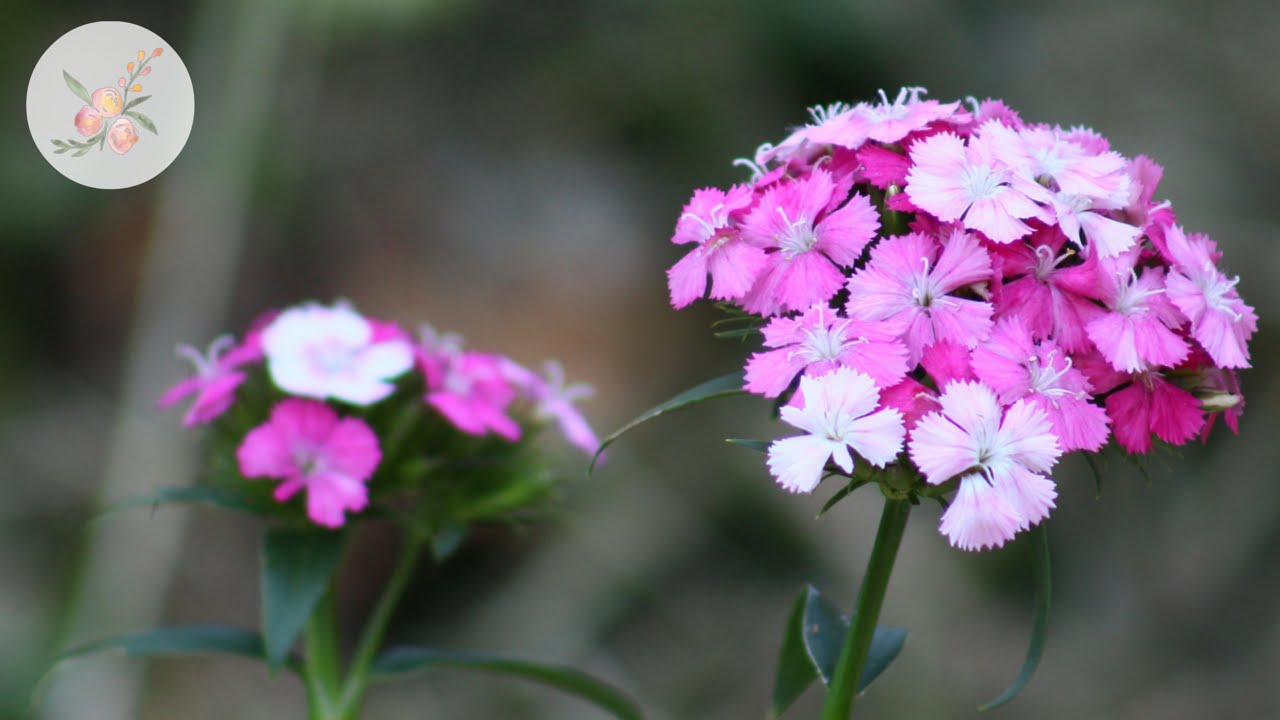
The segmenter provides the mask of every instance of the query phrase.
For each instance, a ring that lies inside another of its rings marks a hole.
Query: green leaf
[[[831,496],[823,505],[817,514],[817,517],[821,517],[833,508],[837,504],[868,482],[864,480],[851,479],[842,488]]]
[[[129,657],[143,657],[198,654],[218,654],[239,656],[260,660],[264,658],[262,638],[257,631],[238,627],[210,625],[189,625],[162,628],[100,640],[75,647],[55,657],[33,693],[34,700],[38,703],[47,680],[54,672],[69,662],[87,656],[109,651],[118,651]],[[285,665],[291,670],[297,672],[299,667],[295,658]]]
[[[140,112],[130,110],[123,113],[133,118],[143,127],[152,133],[158,135],[158,131],[153,121],[146,115]]]
[[[80,157],[88,153],[92,146],[83,146],[74,153],[72,157]]]
[[[143,103],[152,97],[151,95],[146,95],[137,97],[131,100],[124,106],[123,110],[127,111]]]
[[[71,149],[68,147],[61,147],[61,148],[54,151],[54,154],[62,154],[67,152]]]
[[[781,716],[803,693],[819,675],[804,645],[804,630],[803,617],[811,586],[807,586],[797,597],[794,603],[786,625],[780,650],[772,697],[767,717],[773,720]]]
[[[1045,521],[1038,524],[1029,533],[1034,546],[1033,567],[1035,578],[1035,595],[1032,633],[1025,660],[1020,672],[1011,686],[996,698],[978,709],[984,711],[998,707],[1014,699],[1033,676],[1038,666],[1044,647],[1047,636],[1051,594],[1051,578],[1050,551]]]
[[[92,105],[92,100],[91,95],[87,90],[84,85],[77,80],[64,70],[63,75],[67,87],[87,104]]]
[[[570,668],[525,661],[466,654],[450,653],[419,646],[398,646],[384,651],[373,661],[371,672],[375,679],[389,679],[433,667],[442,667],[477,670],[513,676],[536,682],[576,696],[597,706],[623,720],[643,720],[643,713],[637,704],[617,688],[591,676]]]
[[[726,442],[733,445],[757,451],[762,453],[767,452],[771,442],[767,441],[751,439],[731,438],[727,438]]]
[[[593,469],[606,448],[623,435],[638,426],[658,416],[715,398],[746,394],[743,389],[744,371],[736,371],[713,379],[679,394],[669,400],[654,407],[637,417],[604,439],[593,457],[589,471]]]
[[[194,504],[201,503],[232,510],[253,513],[262,513],[263,509],[245,497],[213,486],[197,485],[187,486],[161,487],[145,495],[129,497],[106,506],[98,513],[98,517],[102,517],[126,510],[145,507],[156,507],[167,504]]]
[[[58,147],[66,147],[66,143],[59,139],[51,139],[52,144]]]
[[[824,685],[831,684],[848,631],[849,623],[832,603],[812,585],[806,585],[793,606],[781,648],[773,695],[768,717],[779,718],[816,678],[821,678]],[[905,642],[907,630],[879,625],[875,630],[865,667],[859,682],[858,692],[865,690],[889,665],[899,654]]]
[[[262,555],[262,605],[265,653],[270,666],[274,669],[283,663],[295,641],[330,582],[339,565],[343,548],[343,534],[314,528],[299,529],[277,528],[268,531],[264,539]]]

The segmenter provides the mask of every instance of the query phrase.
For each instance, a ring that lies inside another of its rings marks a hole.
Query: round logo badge
[[[171,46],[149,29],[125,22],[95,22],[70,30],[50,46],[35,65],[27,90],[27,116],[31,135],[41,155],[60,173],[81,185],[103,189],[127,188],[146,182],[167,168],[184,147],[194,119],[194,92],[187,69]]]

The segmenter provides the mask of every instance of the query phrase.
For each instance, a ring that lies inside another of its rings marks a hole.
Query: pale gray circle
[[[27,94],[27,114],[30,132],[41,155],[60,173],[79,184],[100,189],[128,188],[150,180],[168,167],[185,146],[194,120],[194,93],[189,73],[174,49],[158,35],[143,27],[126,22],[104,21],[83,25],[70,31],[53,43],[37,62],[30,79]],[[76,157],[76,148],[59,154],[52,140],[86,142],[74,123],[77,114],[87,103],[70,89],[63,73],[67,72],[91,94],[99,88],[111,88],[124,95],[126,91],[118,86],[118,77],[128,78],[127,64],[132,62],[141,67],[137,51],[143,52],[151,72],[134,80],[143,90],[125,94],[126,105],[141,96],[150,96],[129,110],[144,115],[144,120],[122,114],[101,120],[108,129],[123,117],[132,123],[138,140],[123,154],[117,154],[108,142],[97,143],[82,156]],[[148,118],[158,131],[154,134],[144,127]],[[156,47],[163,49],[160,57],[150,58]]]

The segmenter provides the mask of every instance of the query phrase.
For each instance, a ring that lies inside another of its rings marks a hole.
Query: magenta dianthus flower
[[[225,412],[234,401],[237,388],[243,383],[247,376],[237,368],[251,361],[250,355],[237,347],[232,335],[223,335],[213,341],[206,352],[202,354],[190,344],[179,345],[175,352],[192,362],[196,372],[194,376],[178,383],[163,395],[157,403],[160,408],[167,408],[193,394],[195,399],[182,420],[186,427],[192,427],[212,421]]]
[[[972,235],[958,230],[951,234],[939,253],[939,244],[932,238],[916,233],[884,239],[873,247],[869,263],[849,279],[847,313],[852,318],[873,321],[891,321],[903,326],[902,337],[910,352],[909,363],[916,364],[925,348],[939,340],[952,340],[970,349],[985,338],[990,330],[993,308],[989,303],[951,296],[952,292],[962,287],[991,279],[991,266],[988,254]]]
[[[750,188],[738,185],[725,192],[712,188],[698,190],[686,206],[678,222],[672,242],[678,244],[694,244],[698,245],[667,272],[672,305],[677,309],[686,306],[706,294],[708,272],[711,277],[711,297],[720,300],[740,300],[751,287],[765,264],[765,251],[742,241],[730,217],[749,206],[753,200]]]
[[[839,267],[850,267],[873,238],[879,226],[879,220],[866,195],[855,194],[845,202],[849,184],[837,185],[828,171],[817,168],[807,178],[786,182],[768,190],[747,216],[742,227],[743,238],[749,243],[769,251],[761,273],[742,303],[748,311],[765,315],[804,310],[816,303],[829,301],[842,286],[845,278]]]
[[[288,398],[277,403],[267,422],[250,431],[239,446],[237,457],[241,472],[247,478],[275,478],[283,480],[274,493],[275,499],[283,503],[305,488],[308,517],[317,524],[332,528],[343,526],[347,512],[360,512],[367,504],[367,484],[381,459],[378,439],[370,427],[359,418],[340,418],[337,412],[324,403],[310,399]]]
[[[817,377],[839,367],[849,367],[870,376],[879,387],[890,387],[907,374],[907,349],[898,339],[898,330],[893,324],[845,318],[829,307],[819,303],[795,318],[782,317],[773,319],[763,329],[764,345],[772,350],[756,353],[747,361],[745,390],[769,397],[777,397],[790,385],[801,371]]]

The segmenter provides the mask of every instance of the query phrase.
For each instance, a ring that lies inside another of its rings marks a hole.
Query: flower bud
[[[116,154],[123,154],[128,152],[139,139],[134,124],[129,119],[121,118],[113,123],[107,134],[107,143]]]
[[[137,57],[138,61],[142,61],[145,57],[145,53],[142,49],[137,52]]]
[[[1230,393],[1221,392],[1198,396],[1202,407],[1206,412],[1216,412],[1229,410],[1239,405],[1243,399],[1240,395]]]
[[[122,88],[125,87],[126,83],[126,79],[124,77],[120,77],[117,82],[118,86]]]
[[[129,88],[130,93],[131,92],[139,92],[142,90],[142,86],[140,84],[136,84]]]
[[[85,105],[76,115],[74,122],[79,133],[83,136],[90,136],[96,134],[102,128],[102,115],[93,107]]]
[[[92,93],[91,100],[94,107],[105,117],[114,117],[120,114],[123,108],[123,102],[120,94],[115,88],[99,88]]]
[[[152,68],[150,66],[143,68],[141,75],[144,76],[148,75],[151,71]]]
[[[127,72],[128,72],[132,73],[135,67],[135,63],[131,62],[127,64]]]
[[[157,48],[153,50],[152,57],[154,57],[152,58],[161,56],[163,52],[163,48]]]

